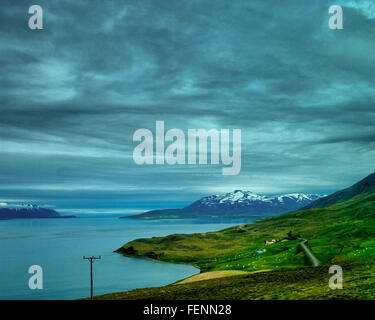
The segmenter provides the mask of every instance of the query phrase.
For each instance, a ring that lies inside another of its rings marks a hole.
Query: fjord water
[[[142,237],[162,236],[175,233],[188,233],[212,231],[218,230],[241,223],[253,221],[257,219],[215,221],[205,220],[168,220],[146,221],[126,219],[120,219],[116,217],[82,217],[74,219],[50,219],[6,220],[0,221],[0,299],[75,299],[90,296],[90,285],[89,262],[83,256],[99,255],[103,258],[94,262],[94,295],[139,288],[166,285],[199,272],[194,266],[155,262],[150,260],[125,257],[113,252],[127,242]],[[32,275],[27,273],[30,265],[40,265],[43,270],[43,290],[30,290],[28,284],[29,279]]]

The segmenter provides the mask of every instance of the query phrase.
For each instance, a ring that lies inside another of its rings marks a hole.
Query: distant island
[[[34,204],[23,204],[9,205],[6,203],[0,203],[0,220],[21,219],[29,219],[52,218],[76,218],[76,216],[62,216],[56,211],[52,209],[40,207]]]
[[[301,208],[309,205],[314,201],[324,197],[316,194],[309,194],[297,193],[272,196],[259,195],[250,191],[234,190],[236,191],[220,195],[213,195],[201,198],[184,208],[176,209],[165,209],[148,211],[141,214],[121,217],[121,218],[140,219],[180,219],[203,218],[238,218],[259,215],[272,215],[285,213],[297,210]]]

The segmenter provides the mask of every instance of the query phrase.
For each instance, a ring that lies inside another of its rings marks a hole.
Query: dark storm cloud
[[[328,29],[328,3],[313,1],[253,1],[249,2],[217,1],[80,1],[39,1],[44,10],[44,30],[30,31],[27,26],[29,1],[3,1],[0,13],[0,176],[1,180],[0,191],[4,198],[24,199],[39,199],[70,208],[74,197],[74,206],[107,206],[139,200],[194,200],[197,196],[243,188],[265,193],[298,192],[330,192],[354,182],[372,171],[375,157],[374,147],[375,97],[374,53],[375,8],[370,1],[339,1],[344,7],[344,30],[334,31]],[[242,128],[242,169],[240,175],[232,177],[222,176],[220,168],[213,166],[167,166],[137,167],[132,161],[132,133],[139,128],[154,128],[156,120],[164,120],[167,128]]]

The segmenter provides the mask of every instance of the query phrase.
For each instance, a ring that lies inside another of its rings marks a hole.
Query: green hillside
[[[360,264],[342,265],[344,272],[344,286],[343,290],[331,290],[328,286],[329,274],[326,266],[322,266],[315,268],[304,267],[289,269],[284,269],[245,275],[238,275],[224,278],[220,278],[207,280],[184,284],[175,284],[162,287],[140,289],[124,292],[115,293],[94,297],[94,299],[107,300],[132,300],[134,299],[161,300],[252,300],[265,299],[270,300],[293,299],[319,300],[334,299],[356,299],[371,300],[375,299],[375,270],[370,265]]]
[[[309,205],[301,209],[302,210],[313,208],[319,208],[326,207],[342,202],[346,201],[360,194],[367,194],[375,192],[375,172],[350,187],[336,192],[326,197],[319,199],[315,201]]]
[[[195,296],[204,299],[225,299],[232,294],[235,299],[237,294],[240,298],[254,298],[254,295],[245,292],[245,287],[257,285],[251,289],[258,294],[255,298],[273,298],[266,282],[277,283],[278,292],[274,297],[284,299],[307,298],[374,298],[373,294],[375,286],[375,204],[374,173],[357,184],[336,194],[335,199],[337,203],[328,207],[303,210],[260,221],[213,232],[190,234],[175,234],[164,237],[155,237],[147,239],[137,239],[126,244],[116,251],[125,255],[136,257],[145,257],[167,262],[192,264],[200,268],[202,272],[229,270],[237,270],[249,272],[260,271],[268,271],[216,279],[207,278],[208,280],[184,284],[163,291],[168,292],[176,298],[187,299]],[[350,281],[350,290],[333,293],[327,287],[328,267],[334,263],[344,267],[345,281]],[[302,239],[307,239],[310,252],[316,257],[320,264],[318,268],[311,268],[311,259],[301,245]],[[153,298],[162,292],[157,289],[144,289],[143,296]],[[136,298],[139,291],[120,294],[119,298]],[[274,243],[266,245],[263,241],[275,239]],[[345,201],[341,201],[351,193],[352,197]],[[316,282],[323,281],[321,289]],[[238,286],[243,287],[239,292],[235,291]],[[300,294],[294,291],[301,290]]]
[[[204,271],[221,270],[239,270],[252,271],[264,269],[274,269],[307,265],[308,263],[304,253],[299,247],[300,240],[287,238],[287,234],[292,230],[292,235],[298,235],[309,240],[308,244],[314,254],[322,264],[329,264],[345,262],[361,259],[375,254],[375,194],[359,195],[348,201],[327,208],[313,209],[291,213],[261,221],[214,232],[191,234],[176,234],[163,237],[155,237],[148,239],[139,239],[129,242],[117,251],[129,256],[146,257],[168,262],[193,264],[199,267]],[[269,246],[264,245],[264,240],[276,239],[279,241]],[[264,253],[254,255],[255,251],[266,249]]]

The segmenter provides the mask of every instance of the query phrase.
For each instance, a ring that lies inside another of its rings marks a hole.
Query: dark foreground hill
[[[199,281],[183,284],[178,283],[162,287],[139,289],[93,297],[98,300],[142,300],[256,300],[261,299],[266,300],[301,299],[308,300],[337,299],[341,300],[345,299],[358,300],[356,299],[375,300],[375,274],[370,265],[358,264],[356,265],[342,265],[345,273],[343,290],[331,290],[328,285],[330,275],[326,266],[311,268],[303,267],[244,274],[233,276]]]

